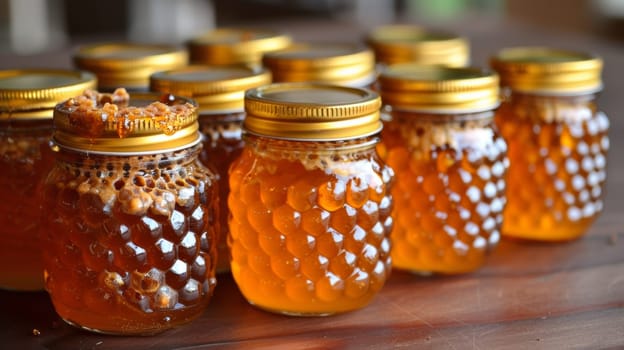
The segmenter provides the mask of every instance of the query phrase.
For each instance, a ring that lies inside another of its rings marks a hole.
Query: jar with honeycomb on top
[[[56,162],[43,185],[43,228],[45,285],[55,309],[62,319],[79,328],[108,334],[153,334],[192,321],[204,311],[215,288],[216,241],[219,208],[216,176],[199,162],[198,157],[201,147],[195,101],[167,94],[139,93],[128,95],[123,88],[111,94],[88,90],[83,94],[60,103],[55,107],[53,140],[56,153]]]
[[[508,205],[505,210],[502,233],[507,237],[543,241],[563,241],[575,239],[585,234],[603,210],[604,187],[606,182],[609,120],[599,108],[596,99],[602,87],[601,74],[603,61],[595,55],[582,52],[541,47],[516,47],[502,50],[491,59],[491,66],[500,74],[503,100],[496,116],[496,122],[509,146]]]
[[[394,169],[396,178],[392,193],[395,205],[393,212],[394,221],[392,258],[394,267],[420,274],[456,274],[474,271],[484,264],[489,253],[499,241],[505,203],[506,173],[508,165],[506,144],[494,125],[494,111],[499,103],[498,76],[494,73],[476,68],[448,68],[405,63],[390,66],[379,75],[380,93],[384,102],[382,140],[378,147],[381,157]]]
[[[251,304],[268,311],[290,315],[328,315],[359,309],[369,304],[385,283],[391,270],[390,243],[392,196],[390,192],[394,172],[378,157],[375,148],[382,125],[379,119],[380,100],[378,94],[366,89],[307,83],[283,83],[248,90],[245,97],[246,118],[243,125],[245,146],[241,155],[232,164],[230,171],[230,191],[228,202],[230,212],[228,244],[231,250],[231,272],[242,294]]]
[[[41,184],[54,162],[54,154],[50,148],[49,143],[53,128],[52,122],[53,108],[59,102],[96,86],[96,77],[85,71],[51,69],[0,70],[0,167],[3,173],[0,177],[0,288],[14,290],[43,290],[43,269],[39,236],[40,220]]]

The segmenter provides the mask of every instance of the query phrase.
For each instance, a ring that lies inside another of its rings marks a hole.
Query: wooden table
[[[72,328],[58,319],[46,293],[23,293],[0,291],[0,347],[7,349],[112,349],[135,348],[145,349],[254,348],[313,349],[324,348],[385,349],[395,347],[414,348],[535,349],[624,347],[624,155],[624,102],[624,45],[590,36],[563,34],[491,20],[456,24],[450,28],[467,35],[471,39],[473,64],[484,65],[489,54],[505,46],[542,44],[595,51],[605,59],[605,90],[598,102],[611,119],[611,143],[605,211],[586,236],[574,242],[559,244],[521,243],[503,240],[484,268],[474,274],[423,278],[395,270],[384,289],[368,307],[355,312],[324,318],[297,318],[275,315],[258,310],[245,302],[230,277],[221,276],[213,300],[201,318],[190,324],[153,337],[123,337],[92,334]],[[361,38],[361,28],[342,22],[275,23],[268,25],[290,31],[295,37],[304,40],[334,34],[333,39],[357,40]],[[69,67],[70,49],[33,56],[21,57],[0,53],[0,68],[31,67]]]

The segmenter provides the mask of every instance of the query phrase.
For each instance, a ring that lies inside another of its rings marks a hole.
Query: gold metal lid
[[[381,73],[379,79],[380,92],[384,104],[401,109],[413,110],[432,113],[467,113],[485,111],[495,109],[499,104],[499,79],[497,74],[490,71],[474,68],[458,68],[438,66],[425,66],[413,63],[404,63],[390,66]]]
[[[34,69],[16,69],[14,70],[0,70],[0,119],[52,119],[52,110],[57,103],[73,96],[80,94],[86,89],[94,89],[97,82],[95,75],[88,72],[76,70]]]
[[[97,75],[99,88],[111,90],[120,87],[135,89],[147,88],[149,84],[149,76],[154,72],[182,67],[188,64],[188,54],[185,49],[167,45],[138,44],[130,43],[104,43],[81,47],[73,56],[74,64],[81,69],[91,71]]]
[[[275,138],[308,141],[323,141],[352,139],[371,135],[380,131],[382,127],[379,114],[381,103],[379,95],[371,90],[333,85],[310,83],[279,83],[248,90],[245,95],[245,103],[246,117],[244,123],[244,130],[253,134]]]
[[[374,53],[369,49],[358,45],[342,44],[315,44],[299,43],[282,50],[266,53],[263,57],[263,65],[272,71],[274,82],[316,82],[351,86],[356,87],[366,87],[376,79]]]
[[[261,68],[257,69],[241,66],[215,66],[193,65],[178,69],[154,73],[150,78],[150,90],[193,98],[199,105],[198,113],[201,115],[244,110],[244,94],[245,90],[271,83],[271,73],[267,70]]]
[[[121,89],[112,94],[102,94],[91,91],[58,104],[55,108],[53,120],[55,129],[52,139],[58,147],[91,153],[131,155],[170,151],[186,148],[198,143],[201,139],[198,129],[196,102],[191,99],[167,94],[149,93],[134,93],[130,96],[118,93]]]
[[[411,25],[389,25],[376,27],[366,37],[367,44],[374,50],[377,62],[388,64],[414,62],[427,65],[441,65],[455,67],[460,67],[468,65],[470,61],[470,51],[468,39],[448,32],[433,30]]]
[[[599,92],[602,88],[601,74],[603,63],[601,58],[588,53],[542,47],[516,47],[502,50],[490,60],[491,67],[498,72],[501,78],[501,85],[517,91],[544,94],[567,95],[565,94],[588,93]]]
[[[292,40],[290,36],[269,30],[257,29],[233,28],[218,28],[190,40],[187,45],[190,53],[191,62],[195,63],[215,65],[228,65],[245,64],[255,66],[260,65],[263,53],[282,49],[288,47]]]

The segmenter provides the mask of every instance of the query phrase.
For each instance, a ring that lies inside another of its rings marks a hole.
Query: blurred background
[[[124,39],[142,42],[181,43],[209,29],[225,26],[254,26],[273,27],[290,33],[296,38],[304,40],[318,35],[317,30],[320,23],[336,24],[336,29],[347,28],[351,30],[336,30],[331,39],[352,39],[376,25],[392,23],[413,23],[464,32],[486,32],[495,23],[512,23],[551,31],[595,36],[605,40],[624,42],[624,0],[355,0],[118,0],[96,1],[74,0],[0,0],[0,54],[28,55],[57,50],[86,41]]]

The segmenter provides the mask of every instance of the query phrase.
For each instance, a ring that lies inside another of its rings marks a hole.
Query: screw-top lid
[[[244,130],[253,134],[275,138],[308,141],[323,141],[352,139],[371,135],[380,131],[382,127],[379,117],[381,102],[379,95],[371,90],[333,85],[310,83],[282,83],[269,85],[249,90],[245,93],[245,103],[246,117],[244,123]]]
[[[231,65],[242,64],[256,66],[261,64],[262,55],[267,52],[278,50],[285,48],[291,44],[291,38],[287,35],[269,30],[259,29],[229,28],[218,28],[192,39],[188,43],[188,47],[190,54],[191,62],[195,63],[215,65]]]
[[[52,119],[52,111],[55,105],[59,102],[80,94],[86,89],[92,89],[96,87],[96,77],[88,72],[76,70],[29,69],[0,70],[0,119]]]
[[[495,109],[499,103],[499,81],[497,73],[475,68],[457,68],[437,66],[425,66],[413,63],[404,63],[390,66],[380,74],[379,80],[380,88],[380,93],[385,104],[398,109],[403,109],[434,113],[470,113]]]
[[[590,93],[600,91],[602,87],[601,73],[603,64],[602,60],[598,57],[588,53],[541,47],[516,47],[502,50],[491,59],[490,63],[493,69],[497,71],[501,78],[501,85],[517,91],[525,92],[561,95],[581,93]]]
[[[81,47],[74,55],[73,59],[76,66],[82,69],[90,71],[96,74],[98,78],[98,87],[102,90],[112,90],[121,86],[134,90],[145,89],[149,86],[149,76],[155,72],[182,67],[188,64],[188,53],[184,49],[173,46],[165,45],[140,44],[128,43],[104,43]]]
[[[442,65],[456,67],[466,66],[470,60],[470,52],[468,40],[452,33],[409,25],[389,25],[376,27],[367,35],[366,42],[374,50],[377,62],[389,64],[408,62],[414,62],[427,65]]]
[[[376,79],[374,53],[369,49],[358,45],[344,44],[309,44],[299,43],[285,49],[265,54],[263,58],[263,65],[272,71],[274,82],[316,82],[351,86],[356,87],[366,87]]]
[[[55,128],[53,140],[59,147],[92,153],[115,154],[142,154],[177,150],[191,146],[201,141],[198,129],[196,103],[190,99],[167,94],[145,93],[133,93],[131,97],[124,89],[118,89],[111,94],[88,90],[83,94],[60,103],[55,107],[53,120]]]
[[[260,68],[256,69],[240,66],[214,66],[194,65],[183,68],[155,73],[150,78],[150,90],[171,94],[191,97],[199,104],[198,113],[202,115],[244,110],[244,94],[245,90],[271,83],[271,74],[268,70]]]

